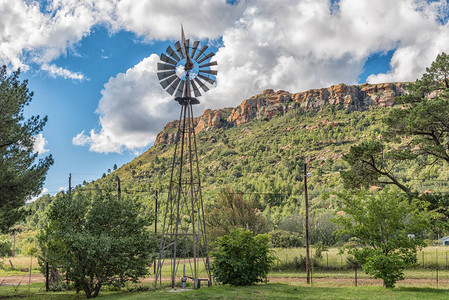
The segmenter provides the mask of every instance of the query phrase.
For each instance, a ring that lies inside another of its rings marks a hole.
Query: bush
[[[271,232],[270,233],[270,240],[273,247],[287,248],[292,247],[299,247],[303,246],[303,240],[300,234],[296,232],[287,231],[283,230],[276,230]]]
[[[266,234],[260,234],[254,237],[251,231],[245,231],[237,229],[230,232],[230,234],[218,238],[217,247],[219,249],[211,254],[214,258],[213,265],[213,272],[217,282],[234,286],[240,286],[249,285],[257,282],[261,282],[267,275],[274,260],[274,257],[271,252],[269,242],[269,236]]]
[[[11,245],[9,241],[1,241],[0,239],[0,257],[11,256],[12,254]]]

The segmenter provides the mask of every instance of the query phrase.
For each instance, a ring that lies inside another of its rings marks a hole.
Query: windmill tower
[[[174,45],[175,51],[170,45],[166,50],[167,54],[161,54],[160,61],[157,66],[160,84],[170,95],[174,95],[175,99],[181,106],[181,110],[175,144],[170,179],[168,195],[155,277],[155,290],[161,282],[163,267],[170,269],[171,288],[175,288],[175,281],[180,279],[184,288],[187,279],[193,280],[195,288],[199,288],[201,281],[207,281],[208,285],[212,283],[209,263],[208,250],[201,190],[201,185],[192,105],[200,103],[195,97],[201,96],[200,87],[204,93],[209,90],[208,85],[215,85],[217,71],[210,69],[218,63],[210,60],[214,55],[213,51],[206,54],[207,46],[199,47],[200,41],[195,41],[191,47],[189,41],[185,38],[183,29],[181,24],[181,42],[177,41]],[[201,261],[204,265],[205,273],[200,279],[199,272]],[[181,259],[184,266],[180,268]]]

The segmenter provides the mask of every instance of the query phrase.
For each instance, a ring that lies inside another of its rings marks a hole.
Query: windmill
[[[216,82],[217,71],[210,68],[216,66],[218,62],[210,60],[215,54],[211,52],[207,53],[208,46],[204,45],[200,49],[200,41],[195,41],[191,46],[189,39],[185,39],[184,32],[181,24],[181,41],[174,42],[174,49],[169,45],[166,50],[166,54],[161,54],[157,67],[158,71],[157,75],[161,85],[181,106],[181,110],[174,149],[167,202],[165,212],[156,271],[154,290],[162,281],[162,270],[164,266],[170,268],[171,288],[175,288],[175,280],[180,278],[184,289],[187,278],[193,280],[195,288],[199,288],[201,281],[207,281],[208,285],[212,285],[210,269],[201,190],[201,184],[192,105],[200,103],[196,98],[209,90]],[[202,279],[199,274],[199,267],[201,260],[204,264],[205,273]],[[181,258],[184,262],[182,272],[179,267]]]

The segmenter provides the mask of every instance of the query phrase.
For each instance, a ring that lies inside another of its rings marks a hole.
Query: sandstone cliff
[[[337,109],[352,111],[359,110],[365,110],[372,106],[384,107],[394,105],[395,98],[403,94],[405,90],[405,83],[385,83],[383,84],[366,84],[354,86],[348,86],[344,84],[335,85],[328,88],[314,89],[294,94],[281,90],[275,92],[271,89],[267,89],[260,94],[243,101],[238,107],[213,110],[208,109],[204,111],[203,115],[195,119],[195,130],[197,133],[203,130],[225,126],[233,126],[247,123],[254,119],[269,119],[293,109],[301,109],[307,111],[318,111],[322,109],[326,106],[331,105]],[[155,144],[173,144],[175,141],[178,121],[168,122],[163,130],[157,136]]]

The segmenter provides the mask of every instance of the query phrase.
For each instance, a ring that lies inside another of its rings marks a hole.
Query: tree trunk
[[[96,287],[95,285],[94,294],[91,296],[94,298],[98,296],[100,289],[102,285],[101,283],[97,283]]]
[[[81,285],[81,286],[83,289],[85,293],[87,298],[91,298],[92,294],[91,296],[91,291],[88,284],[84,282]]]
[[[50,268],[50,273],[49,284],[50,286],[54,285],[58,285],[60,282],[60,276],[57,268],[52,266]]]

